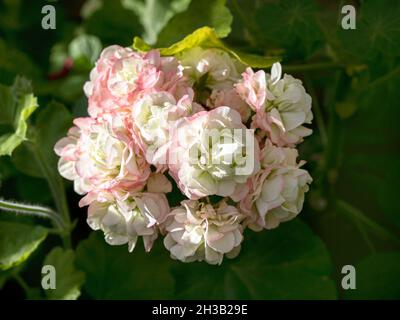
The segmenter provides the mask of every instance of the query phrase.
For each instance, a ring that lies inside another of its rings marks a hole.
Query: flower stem
[[[40,149],[32,142],[31,144],[31,148],[42,173],[45,177],[51,190],[52,196],[56,205],[58,213],[59,213],[63,222],[64,227],[63,231],[61,235],[65,248],[71,248],[71,240],[70,235],[71,227],[71,223],[68,206],[66,198],[65,190],[61,178],[56,174],[54,174],[54,170],[50,167],[42,153]]]
[[[49,208],[41,206],[33,205],[26,204],[13,202],[0,199],[0,210],[8,211],[18,213],[37,216],[39,217],[51,219],[55,224],[58,229],[62,230],[64,227],[63,222],[58,214],[54,211]]]
[[[312,71],[316,71],[330,69],[341,69],[346,67],[347,65],[342,63],[334,62],[323,62],[319,63],[314,63],[298,65],[289,65],[283,66],[283,70],[286,72],[299,72]]]

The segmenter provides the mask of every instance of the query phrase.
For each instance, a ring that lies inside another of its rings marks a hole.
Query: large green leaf
[[[243,243],[243,249],[238,258],[232,260],[226,259],[221,266],[211,266],[204,263],[179,264],[174,267],[174,273],[176,281],[177,297],[188,299],[332,299],[336,298],[335,286],[330,277],[332,269],[329,255],[322,241],[317,238],[305,224],[299,221],[292,221],[281,226],[275,230],[258,233],[248,233]]]
[[[122,0],[122,5],[126,8],[133,10],[138,16],[144,28],[145,32],[143,36],[145,40],[151,44],[155,44],[157,40],[158,35],[172,17],[177,14],[186,10],[192,0]]]
[[[0,221],[0,270],[6,270],[23,262],[34,252],[39,245],[47,236],[47,231],[44,227],[27,225],[12,222]]]
[[[261,45],[271,45],[271,43],[286,48],[288,55],[293,56],[299,54],[303,56],[310,53],[322,39],[320,30],[316,19],[317,9],[314,1],[306,0],[281,0],[276,3],[266,4],[257,10],[255,17],[261,40]]]
[[[188,49],[199,46],[205,48],[218,48],[226,51],[243,63],[250,66],[258,68],[266,68],[271,66],[275,62],[279,61],[280,57],[265,57],[241,52],[233,49],[224,44],[219,38],[215,30],[209,27],[203,27],[196,30],[191,34],[179,41],[168,47],[163,48],[159,48],[161,55],[167,56],[176,55]],[[135,36],[133,46],[135,50],[142,51],[147,51],[151,49],[151,46],[138,37]]]
[[[10,155],[16,147],[26,140],[27,127],[27,120],[36,109],[38,107],[37,100],[32,93],[26,80],[17,77],[13,86],[9,87],[0,84],[0,124],[3,124],[0,127],[0,156],[5,155]]]
[[[164,248],[161,248],[160,243],[156,244],[150,253],[145,253],[140,241],[132,254],[128,252],[127,246],[111,246],[105,243],[103,236],[100,232],[93,232],[88,239],[81,242],[77,249],[77,257],[76,264],[78,268],[86,273],[86,281],[84,287],[87,292],[95,299],[164,299],[172,297],[173,287],[173,279],[169,272],[170,260],[167,253]]]
[[[53,150],[56,142],[61,138],[66,135],[67,131],[72,124],[72,115],[64,105],[55,101],[53,101],[47,105],[38,116],[35,127],[35,131],[34,142],[41,151],[42,155],[46,158],[46,163],[55,165],[58,159]]]
[[[74,62],[74,67],[79,69],[86,70],[90,70],[94,66],[96,61],[99,57],[102,50],[102,46],[101,42],[98,37],[92,35],[82,34],[75,38],[71,41],[68,47],[68,53],[72,58]]]
[[[355,266],[356,274],[356,290],[345,290],[345,297],[351,299],[400,299],[400,285],[398,280],[398,276],[400,271],[400,252],[389,252],[370,255]]]
[[[357,21],[355,30],[347,30],[339,29],[339,38],[341,41],[343,51],[348,54],[347,59],[350,58],[357,61],[370,62],[373,64],[377,63],[379,59],[389,59],[398,57],[400,54],[400,6],[394,5],[392,1],[388,0],[380,1],[363,1],[360,8],[357,11]]]
[[[40,73],[39,69],[34,64],[29,56],[19,50],[15,48],[10,47],[4,40],[0,38],[0,82],[11,83],[14,78],[16,74],[22,75],[28,77],[32,79],[38,77]]]
[[[384,75],[367,86],[357,100],[358,106],[356,113],[343,124],[346,136],[343,145],[343,152],[342,163],[339,173],[337,192],[341,197],[360,209],[373,219],[392,229],[394,224],[400,227],[400,204],[398,197],[397,187],[400,176],[399,164],[400,156],[400,135],[397,122],[400,116],[400,109],[396,107],[400,98],[399,90],[400,80],[400,73],[395,70],[389,70],[388,74]],[[391,220],[385,219],[385,215]]]
[[[199,28],[206,26],[209,26],[215,29],[216,34],[220,37],[226,37],[231,31],[232,16],[228,8],[225,5],[227,0],[192,0],[187,10],[179,14],[175,15],[161,32],[157,44],[160,46],[170,45],[181,39],[189,33],[194,31]]]
[[[123,7],[120,1],[99,0],[95,6],[90,10],[89,14],[84,14],[84,20],[82,25],[87,33],[100,37],[102,43],[106,45],[112,45],[116,44],[124,46],[128,46],[130,43],[132,38],[132,34],[141,34],[143,30],[137,17],[134,12]]]
[[[56,288],[45,290],[45,293],[48,299],[55,300],[76,300],[80,295],[80,288],[84,282],[85,276],[83,272],[77,270],[74,264],[75,258],[75,254],[73,250],[65,250],[60,247],[56,247],[48,254],[44,262],[44,265],[52,265],[56,271]]]

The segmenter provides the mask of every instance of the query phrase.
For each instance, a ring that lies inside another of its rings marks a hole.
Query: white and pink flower
[[[252,127],[262,129],[262,136],[266,135],[273,143],[279,146],[287,146],[292,147],[303,141],[303,138],[311,134],[313,130],[304,127],[304,124],[310,124],[313,118],[311,107],[312,98],[306,93],[301,81],[286,74],[281,79],[281,67],[279,63],[275,63],[272,69],[271,75],[261,70],[254,73],[249,67],[242,75],[244,79],[235,86],[238,93],[251,107],[256,113],[253,118]]]
[[[160,57],[160,54],[156,49],[144,54],[135,52],[130,48],[125,48],[115,45],[104,49],[95,67],[91,72],[90,77],[90,81],[85,84],[84,90],[89,102],[88,110],[91,117],[98,117],[108,113],[119,113],[131,110],[133,102],[145,92],[167,91],[174,95],[176,99],[180,99],[183,95],[188,94],[193,95],[192,90],[183,76],[182,68],[174,57]]]
[[[252,229],[256,231],[275,228],[282,222],[293,219],[302,210],[305,194],[309,189],[309,185],[313,180],[306,170],[300,168],[305,162],[296,163],[298,153],[296,149],[288,148],[282,148],[273,146],[271,142],[267,141],[261,153],[261,170],[248,181],[249,192],[246,196],[240,203],[241,210],[247,215],[246,224]]]
[[[118,46],[110,46],[103,51],[84,88],[88,101],[89,117],[76,119],[67,136],[58,141],[54,149],[59,158],[58,169],[63,177],[73,181],[75,191],[83,197],[79,204],[88,207],[87,222],[92,229],[103,231],[106,242],[112,245],[128,244],[129,251],[133,250],[139,237],[143,238],[145,250],[149,252],[159,234],[165,235],[164,243],[172,258],[185,262],[202,261],[212,264],[221,264],[225,255],[231,259],[239,253],[245,227],[256,231],[275,228],[282,222],[292,219],[302,210],[304,198],[312,179],[296,160],[298,153],[294,147],[312,132],[303,125],[312,121],[311,98],[305,91],[300,81],[286,74],[281,78],[281,64],[274,64],[270,75],[261,70],[256,72],[249,68],[244,72],[243,64],[221,49],[196,47],[182,52],[175,57],[161,57],[158,49],[143,53]],[[181,202],[180,206],[170,209],[167,194],[177,190],[173,182],[188,199]]]
[[[212,48],[205,49],[200,47],[195,47],[188,50],[185,50],[178,58],[184,69],[184,73],[189,79],[192,85],[197,83],[197,84],[209,89],[228,89],[233,87],[233,84],[237,82],[240,78],[240,73],[244,70],[244,66],[237,60],[233,58],[226,52],[220,49]]]
[[[166,165],[167,142],[172,138],[170,136],[176,121],[204,109],[199,105],[192,102],[192,98],[188,95],[183,96],[178,102],[173,95],[165,91],[158,92],[150,93],[145,95],[134,103],[132,114],[133,122],[136,127],[139,134],[138,141],[140,141],[142,148],[146,154],[146,158],[148,162],[154,165]]]
[[[121,199],[127,197],[130,193],[142,190],[150,173],[150,167],[133,139],[130,131],[120,119],[115,118],[111,121],[89,118],[79,118],[74,120],[75,127],[71,128],[67,137],[60,140],[55,146],[55,153],[61,157],[58,163],[58,169],[61,175],[67,179],[74,181],[74,188],[77,193],[86,196],[80,201],[81,206],[87,205],[95,200],[103,202],[113,198]]]
[[[94,201],[89,205],[87,223],[94,230],[103,230],[106,242],[112,245],[119,245],[128,244],[128,250],[132,252],[136,245],[139,235],[143,238],[144,247],[147,252],[150,251],[154,242],[157,238],[160,231],[160,227],[164,222],[170,210],[167,199],[163,193],[151,193],[147,192],[134,194],[125,199],[106,202],[102,202]]]
[[[228,107],[220,107],[213,110],[200,112],[191,117],[182,119],[177,125],[173,138],[170,144],[168,157],[170,173],[174,178],[183,193],[190,199],[197,199],[211,195],[227,196],[237,198],[249,177],[259,170],[259,147],[252,131],[243,125],[239,113]]]
[[[165,224],[165,228],[168,233],[164,239],[164,245],[170,252],[172,258],[185,262],[198,261],[206,261],[211,264],[221,264],[223,259],[224,255],[230,258],[236,257],[240,251],[240,245],[243,239],[243,231],[241,223],[244,217],[234,206],[230,206],[224,201],[215,206],[201,202],[190,200],[181,202],[181,206],[175,209],[170,213],[169,218]]]
[[[241,99],[241,98],[234,88],[229,89],[221,89],[223,90],[215,89],[212,91],[210,96],[207,100],[206,104],[208,108],[213,109],[223,106],[227,106],[235,110],[240,114],[242,122],[246,124],[251,115],[251,109],[247,103]]]

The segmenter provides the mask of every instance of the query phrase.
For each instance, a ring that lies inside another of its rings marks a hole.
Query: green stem
[[[49,208],[41,206],[24,204],[22,203],[17,203],[0,199],[0,210],[8,211],[22,214],[38,216],[39,217],[51,219],[55,224],[58,229],[63,229],[64,227],[63,222],[58,214],[54,211]]]
[[[316,71],[330,69],[341,69],[346,67],[347,65],[342,63],[334,62],[322,62],[320,63],[314,63],[298,65],[289,65],[283,66],[283,70],[286,72],[297,72]]]
[[[67,203],[65,191],[61,178],[57,175],[47,163],[45,158],[42,154],[39,148],[38,149],[32,141],[31,147],[34,155],[43,175],[45,176],[49,186],[55,203],[58,211],[61,215],[62,220],[65,227],[63,232],[61,236],[63,240],[64,246],[67,248],[71,248],[71,237],[70,239],[71,224],[68,206]]]
[[[342,129],[340,121],[336,112],[335,107],[336,96],[340,86],[341,78],[341,72],[337,72],[334,82],[332,85],[332,90],[328,96],[326,100],[326,109],[328,109],[329,115],[329,119],[327,133],[327,143],[324,150],[323,160],[321,164],[321,171],[322,181],[321,186],[323,189],[323,194],[327,196],[332,194],[333,188],[331,187],[332,181],[331,177],[332,177],[331,173],[333,173],[337,166],[339,156],[339,152],[341,144],[341,135]]]
[[[319,130],[322,143],[325,147],[327,144],[327,136],[326,129],[321,109],[319,102],[314,86],[310,77],[306,75],[305,74],[305,79],[306,85],[310,94],[312,98],[312,105],[314,112],[317,125]]]

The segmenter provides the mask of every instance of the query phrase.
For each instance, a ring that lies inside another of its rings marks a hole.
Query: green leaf
[[[3,123],[3,128],[0,132],[2,134],[0,137],[0,155],[11,155],[14,149],[26,139],[27,127],[27,120],[38,107],[37,100],[32,93],[27,91],[28,88],[27,81],[17,77],[13,86],[11,87],[0,85],[0,115],[2,120],[0,122]]]
[[[72,123],[72,115],[64,105],[55,101],[52,101],[39,113],[37,119],[35,127],[35,131],[33,139],[36,146],[46,161],[46,164],[51,165],[56,171],[56,163],[58,162],[58,158],[55,154],[53,149],[56,142],[64,136],[65,136]]]
[[[21,172],[25,175],[32,176],[30,177],[40,178],[44,177],[36,161],[33,158],[33,161],[26,161],[33,157],[32,153],[27,144],[23,143],[15,149],[12,155],[12,161],[17,170]]]
[[[44,227],[27,225],[12,222],[0,221],[0,270],[5,270],[17,265],[27,260],[32,253],[36,250],[39,245],[47,237],[47,231]]]
[[[132,34],[141,34],[143,30],[138,20],[138,18],[132,11],[125,8],[121,5],[121,1],[117,1],[101,0],[96,3],[92,9],[88,17],[86,17],[82,24],[88,34],[91,34],[99,37],[104,45],[111,45],[118,44],[122,46],[128,46],[130,43],[132,38]]]
[[[78,69],[89,70],[93,67],[96,61],[99,57],[102,49],[102,44],[98,37],[91,35],[81,34],[70,42],[68,49],[69,54],[74,61],[74,66],[78,68]]]
[[[356,289],[352,290],[346,290],[344,293],[345,298],[352,299],[400,299],[400,285],[398,280],[398,276],[400,268],[400,252],[389,252],[370,255],[355,266],[356,274]]]
[[[17,74],[25,76],[34,79],[38,78],[40,74],[40,71],[31,60],[29,56],[15,48],[10,47],[4,40],[0,38],[0,82],[11,83],[14,78]]]
[[[72,124],[72,115],[66,108],[64,105],[55,101],[51,101],[47,106],[43,107],[36,120],[36,123],[31,136],[30,143],[22,145],[16,149],[12,156],[13,162],[17,169],[27,175],[34,177],[44,177],[45,175],[42,169],[43,164],[44,165],[50,166],[57,175],[57,163],[58,159],[54,152],[54,146],[57,141],[66,135],[67,131]],[[41,160],[39,162],[38,155]],[[26,160],[30,158],[30,162]]]
[[[225,5],[227,0],[192,0],[187,10],[178,14],[173,17],[159,35],[158,45],[161,46],[169,45],[181,39],[189,33],[194,31],[199,28],[206,26],[212,27],[215,31],[218,37],[226,37],[231,31],[232,16],[228,8]]]
[[[132,10],[139,17],[140,21],[144,28],[145,32],[143,36],[146,41],[151,44],[155,44],[157,40],[158,35],[172,17],[177,14],[186,10],[192,0],[122,0],[122,5],[126,8]]]
[[[177,298],[194,299],[332,299],[336,298],[335,286],[330,277],[332,269],[329,255],[322,241],[317,238],[305,224],[298,220],[283,224],[274,230],[257,233],[246,233],[242,251],[236,259],[231,260],[225,259],[221,266],[211,266],[204,263],[177,264],[173,271],[176,279]]]
[[[347,60],[350,59],[357,61],[376,63],[380,59],[390,59],[398,57],[400,54],[400,6],[393,6],[392,0],[384,0],[382,1],[363,1],[360,7],[357,11],[357,21],[355,30],[347,30],[339,29],[339,38],[341,42],[342,49],[347,55]]]
[[[237,50],[231,49],[220,40],[215,30],[209,27],[204,27],[199,29],[198,29],[191,34],[187,36],[182,40],[177,42],[169,47],[163,48],[159,48],[161,55],[166,56],[176,55],[188,49],[199,46],[205,48],[216,48],[224,50],[229,53],[241,62],[247,65],[257,68],[266,68],[271,66],[275,62],[279,61],[280,57],[266,57],[243,53]],[[151,46],[138,37],[134,38],[133,48],[139,51],[147,51],[151,49]]]
[[[260,44],[265,43],[271,45],[271,43],[286,48],[288,54],[293,56],[297,54],[302,56],[310,54],[317,44],[323,39],[316,19],[317,9],[314,1],[306,0],[281,0],[276,3],[264,5],[256,11],[255,18],[261,39]]]
[[[55,300],[74,300],[78,298],[81,292],[80,289],[84,282],[85,278],[85,274],[82,272],[77,270],[74,264],[75,258],[75,254],[73,250],[65,250],[60,247],[56,247],[47,255],[43,264],[46,265],[53,265],[56,271],[56,289],[49,289],[44,291],[48,299]]]
[[[161,243],[156,243],[151,252],[146,254],[139,241],[133,253],[128,252],[127,246],[111,246],[105,243],[103,236],[100,232],[93,232],[88,239],[83,241],[78,245],[76,264],[78,268],[86,273],[86,281],[84,287],[91,297],[97,299],[164,299],[171,298],[173,290],[173,279],[169,272],[169,268],[171,261],[166,250],[161,247]]]
[[[400,204],[398,200],[397,184],[400,178],[400,171],[398,166],[400,159],[400,151],[399,147],[400,135],[397,122],[400,116],[400,109],[395,107],[400,99],[400,94],[398,89],[400,85],[400,73],[389,70],[390,77],[385,75],[371,82],[359,96],[357,112],[349,119],[343,123],[346,137],[343,142],[343,156],[339,172],[336,190],[337,197],[342,198],[360,210],[377,223],[390,230],[395,226],[400,227]]]

